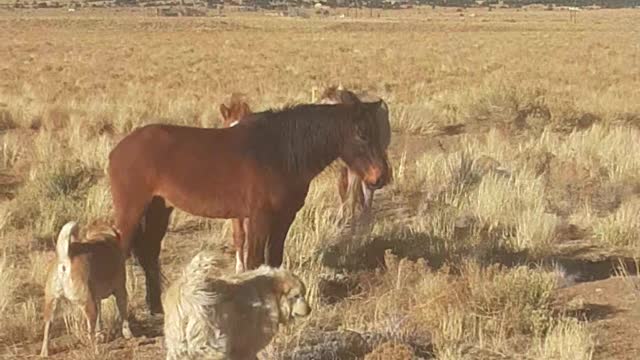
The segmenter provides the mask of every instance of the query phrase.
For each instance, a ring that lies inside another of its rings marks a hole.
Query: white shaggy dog
[[[167,348],[167,360],[190,359],[207,359],[252,360],[257,359],[257,353],[267,346],[278,331],[279,324],[286,324],[294,318],[307,316],[311,310],[305,298],[306,289],[304,283],[296,276],[287,270],[272,268],[264,265],[257,269],[225,278],[212,278],[207,275],[214,262],[212,255],[202,252],[195,256],[182,273],[181,277],[172,284],[163,295],[165,344]]]

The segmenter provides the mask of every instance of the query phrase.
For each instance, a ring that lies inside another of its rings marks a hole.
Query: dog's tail
[[[77,238],[78,232],[78,225],[75,221],[70,221],[63,226],[58,236],[56,247],[56,252],[58,261],[66,263],[70,262],[69,250],[70,244],[73,239]]]
[[[212,354],[219,354],[214,341],[213,343],[215,329],[211,325],[211,321],[208,317],[212,306],[216,305],[217,295],[207,288],[207,279],[209,271],[218,263],[217,259],[213,254],[204,251],[197,254],[184,269],[179,279],[169,286],[163,295],[163,304],[165,315],[164,325],[165,339],[169,358],[174,357],[179,358],[178,354],[194,356],[209,354],[209,358],[218,359]]]
[[[183,285],[181,291],[183,297],[204,292],[206,285],[206,281],[209,271],[217,264],[216,257],[212,254],[206,251],[202,251],[195,255],[183,271],[182,275]]]

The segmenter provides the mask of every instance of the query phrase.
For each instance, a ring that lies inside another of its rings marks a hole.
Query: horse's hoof
[[[159,303],[147,303],[148,311],[149,309],[149,314],[152,316],[158,315],[162,315],[164,313],[162,305]]]
[[[100,331],[101,332],[96,333],[95,339],[97,343],[104,343],[106,340],[106,334],[104,332]]]
[[[122,334],[125,339],[129,339],[133,338],[133,335],[131,331],[128,327],[124,327],[122,330]]]
[[[153,316],[162,316],[164,313],[162,308],[160,307],[156,308],[153,308],[149,310],[150,315]]]

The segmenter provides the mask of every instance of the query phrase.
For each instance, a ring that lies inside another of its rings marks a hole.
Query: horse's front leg
[[[338,218],[342,221],[347,222],[354,219],[356,206],[361,202],[362,197],[360,192],[359,177],[352,170],[347,167],[341,169],[338,181],[339,194],[341,202],[338,214]]]
[[[268,245],[267,262],[271,267],[279,267],[282,265],[284,252],[284,245],[288,232],[298,210],[288,210],[280,212],[274,217],[274,221],[270,233]]]
[[[370,222],[372,218],[372,206],[373,198],[375,190],[369,188],[364,181],[361,181],[362,201],[362,212],[360,216],[360,221],[366,224]]]
[[[362,179],[353,171],[350,168],[348,171],[348,192],[351,197],[350,215],[352,222],[356,217],[356,209],[359,205],[364,211],[365,204],[364,203],[364,196],[362,192],[363,189],[359,183],[363,183]]]
[[[256,211],[250,215],[248,223],[248,229],[246,238],[247,242],[246,270],[252,270],[257,268],[261,265],[265,263],[265,248],[270,234],[270,230],[272,226],[273,218],[272,212],[268,210],[263,210],[261,211]]]

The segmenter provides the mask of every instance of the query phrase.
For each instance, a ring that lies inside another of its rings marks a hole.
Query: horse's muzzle
[[[378,177],[378,178],[373,184],[368,182],[366,184],[368,188],[372,190],[376,190],[381,188],[385,185],[385,181],[383,177]]]
[[[385,186],[388,182],[388,176],[386,167],[371,167],[367,173],[364,179],[365,183],[369,189],[374,190],[380,189]]]

